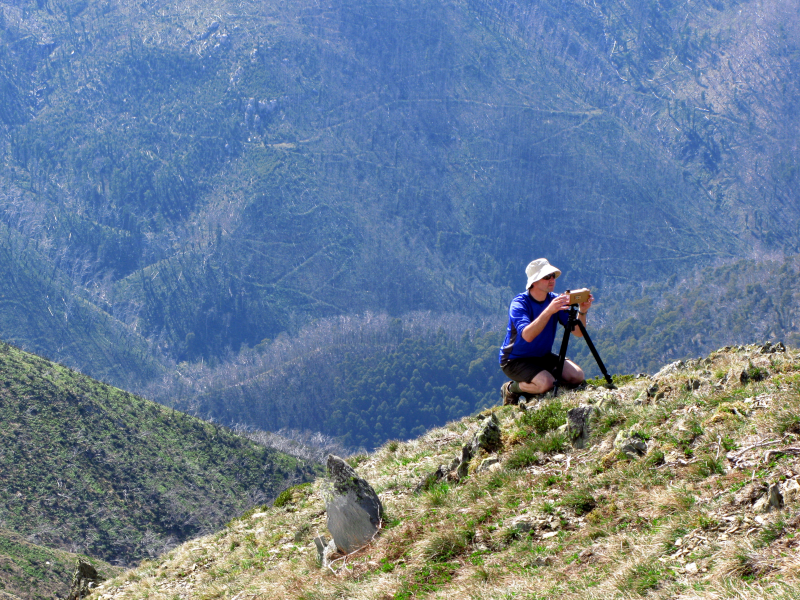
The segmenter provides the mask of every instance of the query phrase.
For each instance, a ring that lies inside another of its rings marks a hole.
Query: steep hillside
[[[302,481],[315,473],[315,466],[236,436],[228,430],[169,409],[94,380],[56,364],[4,344],[0,348],[0,420],[4,426],[0,442],[0,523],[32,542],[126,564],[161,553],[185,539],[208,532],[253,505],[268,500],[289,484]]]
[[[176,361],[217,361],[317,319],[379,311],[398,316],[414,310],[493,314],[519,280],[520,265],[535,255],[548,255],[576,279],[594,285],[633,276],[638,280],[691,271],[699,264],[798,249],[797,204],[797,2],[701,0],[689,12],[670,0],[641,5],[623,2],[443,2],[275,3],[236,0],[132,3],[87,2],[1,3],[0,78],[2,82],[0,219],[23,243],[9,262],[6,281],[28,268],[32,288],[69,293],[62,303],[0,304],[3,336],[128,386],[156,377],[162,353]],[[103,313],[65,319],[73,339],[68,346],[50,321],[63,313],[79,297]]]
[[[5,530],[0,530],[0,598],[7,600],[5,593],[24,600],[40,600],[58,598],[64,598],[68,595],[78,556],[65,551],[48,548],[30,543],[21,536]],[[112,566],[99,560],[82,556],[81,559],[90,563],[95,567],[102,578],[107,579],[121,572],[122,568]]]
[[[591,388],[535,403],[522,412],[518,407],[496,407],[503,432],[503,449],[495,456],[482,454],[472,461],[468,477],[459,482],[451,477],[416,494],[413,488],[440,465],[449,463],[472,438],[482,417],[458,420],[407,443],[392,441],[372,454],[349,459],[378,492],[385,508],[383,531],[375,541],[353,555],[336,557],[328,568],[319,568],[312,537],[326,533],[324,507],[317,483],[293,488],[273,507],[265,506],[229,523],[225,531],[190,542],[105,584],[93,598],[324,598],[665,598],[795,598],[800,565],[796,557],[800,516],[800,460],[798,414],[800,407],[800,351],[767,344],[726,348],[701,359],[669,365],[653,377],[619,378],[617,390]],[[567,409],[583,404],[595,408],[587,447],[574,450],[561,428]],[[477,469],[485,458],[500,459],[491,468]]]

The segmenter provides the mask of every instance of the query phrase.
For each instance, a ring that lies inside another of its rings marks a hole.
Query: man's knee
[[[547,371],[542,371],[534,377],[532,383],[539,389],[538,393],[543,393],[548,391],[553,388],[555,381],[554,377]]]
[[[569,383],[573,384],[577,384],[582,383],[585,379],[585,375],[581,368],[576,364],[570,361],[564,365],[565,366],[563,375],[565,380]]]

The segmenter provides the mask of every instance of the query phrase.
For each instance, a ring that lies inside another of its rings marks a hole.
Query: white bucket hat
[[[537,281],[554,272],[557,277],[561,275],[561,271],[549,263],[547,259],[541,258],[530,262],[526,268],[527,282],[526,289],[528,289]]]

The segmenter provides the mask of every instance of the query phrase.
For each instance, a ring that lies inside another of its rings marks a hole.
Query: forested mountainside
[[[161,372],[160,355],[179,360],[213,360],[323,317],[386,311],[395,317],[416,310],[496,314],[519,283],[525,262],[546,254],[578,284],[656,278],[694,270],[696,264],[798,249],[797,156],[797,2],[706,0],[688,6],[668,0],[649,3],[542,1],[339,3],[187,2],[108,3],[102,0],[1,4],[2,178],[0,185],[4,273],[0,321],[6,338],[124,385],[139,385]]]
[[[284,336],[261,344],[215,366],[181,363],[147,389],[145,395],[158,401],[225,424],[271,430],[287,429],[314,430],[342,440],[348,447],[374,448],[391,439],[405,439],[497,403],[504,376],[498,365],[498,352],[504,333],[505,317],[481,321],[418,312],[401,319],[377,314],[368,319],[339,318],[315,322],[292,337]],[[633,283],[595,290],[596,302],[588,318],[588,331],[608,370],[613,374],[654,373],[660,356],[673,360],[707,354],[711,349],[758,339],[800,345],[800,257],[779,261],[742,261],[647,285]],[[592,377],[601,374],[584,341],[571,337],[568,354]],[[558,352],[562,338],[560,328],[553,349]]]
[[[121,572],[122,568],[112,566],[98,559],[74,554],[30,543],[24,537],[0,528],[0,586],[0,597],[4,600],[14,600],[18,598],[26,600],[51,600],[55,598],[66,598],[70,590],[70,583],[76,567],[76,562],[79,558],[95,567],[100,577],[107,579]]]
[[[124,565],[158,554],[188,538],[211,531],[255,504],[270,500],[289,484],[305,480],[318,471],[313,465],[252,442],[218,426],[210,424],[101,383],[56,364],[4,344],[0,348],[0,420],[4,425],[0,443],[0,523],[32,543],[88,555]]]

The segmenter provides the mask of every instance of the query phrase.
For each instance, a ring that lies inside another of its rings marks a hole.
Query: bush
[[[522,427],[531,429],[537,434],[541,436],[552,430],[556,429],[566,422],[566,410],[558,399],[554,399],[537,409],[526,412],[520,420]]]
[[[545,454],[564,451],[568,447],[568,442],[565,435],[557,432],[551,432],[542,437],[535,438],[516,448],[509,457],[506,463],[508,468],[513,469],[520,469],[538,463],[544,453]]]

